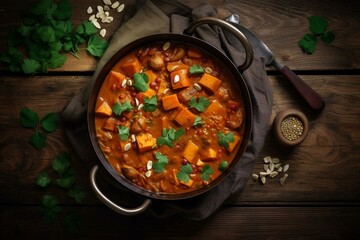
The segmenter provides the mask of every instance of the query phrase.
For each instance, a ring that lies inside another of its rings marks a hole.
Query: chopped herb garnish
[[[20,122],[22,127],[31,128],[35,128],[39,122],[39,116],[37,113],[26,107],[25,107],[21,109],[20,114]]]
[[[204,123],[202,120],[201,116],[196,116],[195,120],[193,124],[193,126],[197,126],[205,124]]]
[[[60,153],[62,154],[58,154],[55,159],[54,159],[52,163],[52,167],[55,171],[59,173],[60,176],[64,175],[69,169],[71,165],[71,158],[69,154],[67,153]]]
[[[134,80],[133,87],[136,89],[141,92],[145,92],[148,88],[149,87],[147,83],[148,83],[148,77],[146,73],[135,73],[134,76]]]
[[[206,164],[201,171],[201,178],[206,181],[209,181],[211,174],[215,173],[214,172],[213,168],[208,164]]]
[[[55,221],[59,214],[61,210],[61,208],[59,207],[57,198],[51,195],[44,195],[41,200],[41,205],[43,213],[43,221],[46,223],[51,223]]]
[[[199,74],[204,73],[204,68],[200,65],[198,65],[194,64],[190,66],[189,71],[190,74]]]
[[[75,187],[69,190],[68,192],[68,196],[72,198],[78,203],[82,203],[82,202],[85,197],[85,193],[80,187],[76,186]]]
[[[228,162],[224,160],[219,164],[218,169],[221,171],[225,171],[228,167]]]
[[[182,165],[179,172],[176,174],[177,178],[179,181],[184,181],[182,182],[187,183],[190,179],[189,174],[192,173],[193,170],[190,164],[188,162],[186,165]]]
[[[29,143],[37,149],[39,150],[46,146],[46,135],[44,133],[40,132],[37,130],[35,130],[34,134],[30,137],[29,142]]]
[[[144,111],[149,112],[154,112],[156,110],[157,106],[157,98],[155,95],[149,99],[148,97],[145,97],[144,102],[144,108],[143,106]]]
[[[172,128],[168,129],[164,128],[162,132],[162,136],[158,138],[157,139],[157,145],[162,146],[162,145],[166,145],[170,147],[173,147],[174,145],[174,141],[178,140],[185,132],[183,128],[180,128],[176,130]]]
[[[160,173],[164,171],[165,171],[165,167],[168,163],[168,159],[166,155],[164,155],[159,152],[155,152],[155,158],[158,160],[153,163],[153,168],[155,173]]]
[[[190,108],[195,108],[200,112],[204,112],[207,107],[209,106],[210,102],[211,101],[203,96],[201,96],[197,102],[197,99],[194,97],[190,98],[189,102],[188,103]]]
[[[235,133],[231,132],[227,134],[226,135],[219,131],[217,134],[218,138],[219,138],[218,143],[218,145],[222,146],[226,148],[228,148],[230,142],[234,142],[235,138],[234,140],[234,134]]]
[[[123,113],[121,112],[127,111],[131,111],[133,108],[129,101],[127,101],[123,103],[122,104],[118,102],[113,105],[112,110],[115,115],[119,116]]]
[[[51,179],[48,173],[47,172],[43,172],[39,174],[36,179],[36,185],[41,186],[39,187],[44,187],[48,186],[51,182]]]
[[[41,124],[42,128],[48,132],[52,132],[56,130],[57,129],[57,125],[58,119],[59,119],[58,114],[54,113],[47,113],[41,120]]]
[[[122,141],[126,141],[129,138],[130,134],[129,128],[125,126],[119,126],[117,127],[118,129],[119,136]]]

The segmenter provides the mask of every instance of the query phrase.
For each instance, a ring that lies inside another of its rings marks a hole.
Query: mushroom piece
[[[227,122],[227,126],[233,130],[238,128],[242,125],[243,121],[243,115],[239,108],[236,112],[232,113],[229,114],[229,121]]]
[[[146,119],[143,117],[139,117],[134,120],[134,121],[131,125],[130,129],[131,133],[135,133],[135,134],[140,132],[144,130],[145,128],[146,130]]]
[[[158,54],[153,55],[150,59],[150,65],[153,69],[157,70],[161,70],[165,65],[162,55]]]

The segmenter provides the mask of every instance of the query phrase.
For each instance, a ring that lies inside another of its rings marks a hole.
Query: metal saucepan
[[[141,213],[149,207],[151,199],[172,200],[177,200],[194,197],[209,190],[226,178],[240,160],[247,146],[251,131],[253,118],[251,101],[248,89],[241,73],[251,65],[253,57],[253,51],[245,36],[237,29],[233,26],[225,21],[215,18],[207,17],[194,22],[184,31],[185,35],[179,34],[159,34],[153,35],[136,40],[127,45],[117,52],[104,66],[100,72],[94,84],[88,105],[88,129],[93,147],[104,168],[108,171],[113,178],[132,191],[148,198],[138,207],[131,209],[122,207],[113,202],[101,192],[96,183],[96,174],[98,170],[98,165],[94,166],[90,173],[90,180],[93,188],[98,198],[106,205],[118,213],[125,215],[133,215]],[[101,150],[96,137],[94,115],[97,96],[101,86],[107,75],[111,69],[120,59],[133,50],[150,43],[160,42],[173,41],[187,43],[198,47],[223,63],[228,67],[229,72],[233,75],[234,83],[238,85],[244,100],[245,116],[245,129],[242,142],[235,158],[225,172],[207,186],[190,192],[178,194],[160,194],[142,189],[129,181],[117,172],[108,162]],[[230,59],[219,50],[210,44],[198,38],[191,36],[197,27],[204,24],[212,24],[217,25],[229,31],[235,35],[244,46],[246,58],[242,66],[236,67]]]

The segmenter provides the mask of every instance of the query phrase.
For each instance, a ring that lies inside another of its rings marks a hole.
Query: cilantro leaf
[[[189,174],[193,172],[193,170],[190,164],[188,162],[186,165],[182,165],[179,172],[176,174],[177,178],[179,181],[184,181],[182,182],[187,183],[190,179]]]
[[[9,47],[5,52],[0,55],[0,60],[8,65],[10,71],[15,72],[21,72],[22,70],[21,66],[23,61],[23,56],[21,52],[17,49],[13,47]]]
[[[71,163],[71,159],[69,154],[67,153],[64,153],[57,155],[55,159],[53,160],[52,164],[52,168],[59,173],[60,176],[64,175],[65,171],[66,173],[70,167]]]
[[[43,133],[36,131],[35,131],[33,135],[30,138],[29,143],[37,149],[41,149],[45,146],[46,140],[46,135]]]
[[[57,128],[57,123],[59,118],[57,113],[47,113],[41,120],[41,124],[42,128],[48,132],[54,132]]]
[[[157,145],[162,146],[162,145],[166,145],[173,148],[174,144],[173,142],[177,140],[183,135],[184,135],[185,131],[183,128],[180,128],[176,130],[172,128],[168,129],[164,128],[162,132],[162,137],[161,135],[158,139],[157,137]]]
[[[141,92],[145,92],[148,88],[149,87],[147,83],[148,83],[148,77],[146,73],[135,73],[134,76],[134,80],[133,87],[137,89],[137,90]]]
[[[164,171],[165,171],[165,167],[168,163],[168,159],[166,155],[164,155],[159,152],[155,152],[155,157],[157,160],[157,161],[153,163],[153,168],[155,173],[160,173]]]
[[[200,112],[204,112],[207,107],[209,106],[210,102],[211,101],[203,96],[201,96],[197,102],[197,99],[195,97],[191,97],[188,103],[190,108],[195,108]]]
[[[74,185],[76,180],[74,172],[73,173],[72,169],[70,169],[66,171],[60,178],[56,180],[56,182],[59,186],[64,188],[67,189],[71,189]]]
[[[85,197],[85,192],[81,190],[81,188],[77,186],[75,186],[75,187],[69,190],[68,192],[68,196],[72,198],[78,203],[82,203],[82,202]]]
[[[47,172],[43,172],[39,174],[36,179],[36,185],[41,186],[39,187],[44,187],[48,186],[51,182],[51,179],[48,173]]]
[[[69,0],[63,0],[59,2],[58,1],[57,8],[54,12],[54,14],[53,14],[56,19],[63,20],[69,19],[71,16],[71,5]]]
[[[335,33],[334,35],[333,31],[329,31],[325,32],[325,33],[321,35],[321,39],[324,43],[329,44],[335,39]]]
[[[204,123],[202,120],[201,116],[196,116],[195,120],[192,126],[197,126],[205,124]]]
[[[201,171],[201,178],[206,181],[209,181],[211,174],[215,173],[214,172],[213,168],[208,164],[206,164]]]
[[[96,57],[101,57],[104,53],[108,46],[108,45],[107,41],[94,34],[89,38],[86,50],[91,54]]]
[[[131,111],[133,108],[129,101],[127,101],[122,104],[118,102],[113,105],[112,110],[115,115],[119,116],[123,113],[121,112],[127,111]]]
[[[24,59],[24,60],[21,66],[22,71],[26,74],[34,74],[38,72],[40,70],[41,64],[37,61],[33,59]]]
[[[43,214],[43,221],[46,223],[51,223],[55,221],[59,214],[61,210],[62,209],[58,206],[58,202],[57,198],[51,195],[44,195],[41,200],[41,206]]]
[[[204,73],[204,68],[200,65],[198,65],[194,64],[190,66],[189,71],[190,74],[197,74]]]
[[[316,35],[320,35],[324,33],[326,30],[328,26],[328,24],[327,20],[320,16],[310,16],[309,19],[309,30]]]
[[[76,212],[73,212],[65,216],[63,221],[65,226],[68,231],[73,233],[79,231],[81,223],[82,223],[82,219],[80,217]]]
[[[304,53],[311,54],[315,51],[316,47],[316,45],[317,39],[315,35],[311,34],[305,34],[298,42],[299,47],[301,48]]]
[[[218,143],[218,145],[222,146],[226,148],[228,148],[230,142],[234,142],[235,138],[234,140],[234,134],[235,133],[231,132],[227,134],[226,135],[219,131],[217,134],[218,138],[219,138]]]
[[[225,171],[228,167],[228,162],[224,160],[219,164],[218,169],[221,171]]]
[[[149,99],[148,97],[145,97],[144,102],[144,108],[143,106],[144,111],[149,112],[154,112],[156,110],[157,106],[157,98],[155,95]]]
[[[31,128],[35,128],[39,122],[39,117],[37,113],[26,107],[23,107],[20,112],[20,122],[22,127]]]
[[[129,128],[125,126],[118,126],[117,129],[118,127],[118,132],[119,136],[122,141],[126,141],[129,137],[130,133]]]

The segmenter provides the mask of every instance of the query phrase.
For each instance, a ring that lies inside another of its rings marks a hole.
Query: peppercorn
[[[281,123],[281,127],[280,125],[281,132],[285,138],[291,141],[299,139],[303,133],[303,124],[300,119],[294,116],[287,116]]]

